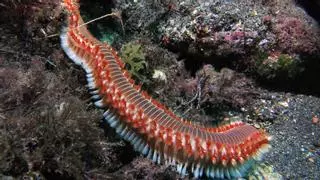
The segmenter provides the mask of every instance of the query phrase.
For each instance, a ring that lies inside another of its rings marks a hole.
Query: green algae
[[[121,48],[121,53],[120,55],[122,59],[125,63],[128,70],[132,75],[136,77],[141,81],[143,82],[146,79],[145,74],[145,73],[147,69],[147,64],[143,47],[142,45],[136,42],[130,42],[126,44]]]

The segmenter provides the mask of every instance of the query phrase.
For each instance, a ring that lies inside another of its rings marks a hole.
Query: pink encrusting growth
[[[213,178],[229,178],[242,177],[252,165],[268,148],[268,137],[265,132],[260,131],[249,125],[242,122],[232,122],[229,124],[218,127],[204,127],[178,117],[174,113],[152,98],[145,92],[140,90],[140,86],[136,85],[128,73],[124,68],[124,64],[118,56],[116,51],[111,48],[108,44],[101,42],[92,36],[85,26],[81,26],[83,21],[80,15],[78,1],[72,0],[63,0],[68,13],[68,25],[61,35],[62,46],[68,56],[77,64],[82,66],[85,70],[87,74],[88,85],[97,106],[106,109],[104,117],[111,127],[115,128],[116,132],[126,140],[132,143],[135,149],[156,162],[176,165],[178,173],[185,174],[191,170],[195,177],[205,176]]]

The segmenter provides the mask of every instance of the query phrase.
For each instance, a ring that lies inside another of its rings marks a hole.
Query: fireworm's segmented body
[[[135,85],[129,74],[124,68],[124,64],[118,56],[115,50],[107,44],[101,42],[92,36],[85,26],[80,26],[83,22],[79,10],[79,2],[76,0],[64,0],[64,4],[68,12],[68,25],[61,35],[61,39],[62,47],[68,56],[77,64],[82,66],[87,74],[88,85],[95,101],[95,105],[102,108],[105,108],[104,119],[115,129],[118,134],[133,145],[135,149],[154,161],[158,163],[164,162],[165,163],[175,165],[179,173],[184,174],[191,171],[195,177],[205,176],[211,178],[235,178],[244,176],[248,170],[261,156],[269,147],[268,143],[269,139],[265,132],[260,131],[249,125],[242,122],[235,122],[217,127],[204,127],[180,118],[157,101],[153,99],[146,93],[141,91],[139,86]]]

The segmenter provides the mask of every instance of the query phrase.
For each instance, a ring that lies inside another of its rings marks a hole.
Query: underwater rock
[[[250,180],[281,180],[283,179],[282,175],[274,171],[274,170],[273,166],[266,164],[259,164],[258,166],[254,167],[254,168],[249,174],[246,178]]]
[[[306,84],[296,85],[300,80],[295,79],[300,75],[308,79],[312,78],[312,75],[320,69],[320,65],[316,61],[320,54],[320,34],[319,27],[316,21],[310,16],[292,0],[276,1],[256,1],[250,0],[246,1],[236,0],[231,1],[217,0],[206,1],[202,0],[194,2],[189,0],[179,1],[158,1],[152,4],[142,0],[134,2],[120,1],[115,3],[115,7],[121,10],[123,14],[127,32],[133,36],[146,37],[151,37],[153,41],[158,42],[169,49],[180,54],[183,58],[195,60],[205,63],[218,64],[222,67],[226,67],[252,73],[263,83],[276,82],[274,86],[281,86],[285,82],[290,82],[293,87],[299,91],[301,90],[300,86],[307,86],[313,92],[319,92],[317,88],[312,88],[311,81],[303,82]],[[276,54],[280,57],[276,58],[280,63],[271,64],[266,62]],[[281,59],[291,60],[282,64]],[[303,71],[308,68],[308,71]]]

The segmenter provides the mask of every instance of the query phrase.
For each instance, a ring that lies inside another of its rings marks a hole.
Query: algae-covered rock
[[[18,153],[14,151],[14,150],[8,142],[5,137],[1,137],[0,142],[0,176],[1,174],[17,176],[22,174],[28,171],[28,165],[26,160],[21,156],[20,152]],[[1,175],[0,177],[1,179]]]
[[[281,180],[284,178],[279,173],[275,172],[273,167],[274,166],[263,163],[254,167],[250,173],[248,175],[246,179],[251,180]]]
[[[271,80],[275,78],[286,78],[288,79],[293,78],[298,75],[298,74],[304,70],[303,66],[302,66],[300,58],[297,56],[287,54],[278,52],[273,52],[275,53],[270,53],[269,55],[265,53],[261,53],[257,60],[257,73],[262,77],[266,79]]]
[[[178,1],[157,1],[153,3],[144,0],[131,2],[123,0],[115,2],[115,6],[123,12],[126,32],[133,38],[141,38],[146,37],[157,43],[178,54],[182,59],[186,59],[194,72],[199,70],[200,64],[208,63],[252,74],[262,83],[271,83],[278,88],[285,88],[284,81],[294,91],[300,91],[301,87],[305,87],[306,91],[319,92],[319,88],[315,87],[312,79],[320,69],[319,61],[320,43],[319,37],[320,32],[317,22],[302,8],[294,0],[272,1],[256,1],[250,0],[246,1],[238,0],[227,1],[223,0],[197,1],[186,0]],[[264,52],[267,56],[261,60],[259,56],[260,52]],[[297,75],[309,80],[296,79]],[[278,62],[268,62],[269,60]]]

